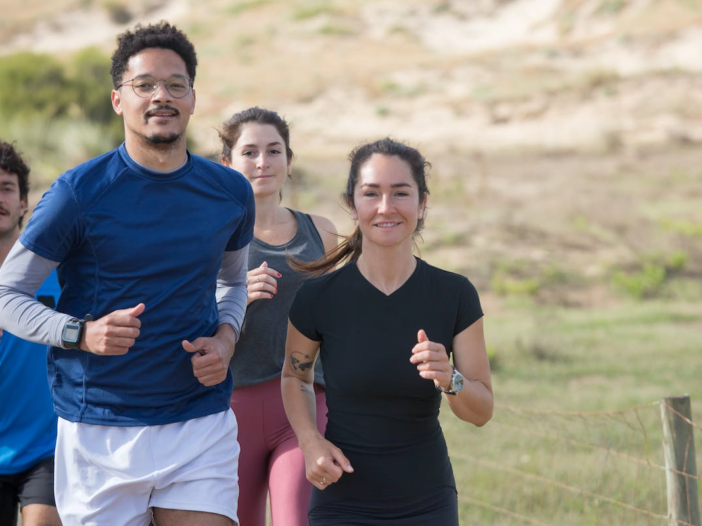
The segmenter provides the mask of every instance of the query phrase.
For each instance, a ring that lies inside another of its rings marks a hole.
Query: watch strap
[[[72,318],[65,323],[62,333],[62,343],[65,348],[70,349],[79,349],[83,334],[86,319]]]
[[[445,389],[439,385],[437,385],[437,389],[443,393],[450,395],[456,395],[458,391],[455,388],[454,379],[456,375],[457,372],[454,366],[452,366],[452,375],[450,383],[448,389]]]

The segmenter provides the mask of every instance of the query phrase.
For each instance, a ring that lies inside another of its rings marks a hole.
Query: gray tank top
[[[286,259],[286,254],[302,261],[314,261],[324,254],[323,242],[309,215],[291,209],[297,220],[297,232],[288,243],[276,246],[270,245],[254,237],[249,246],[248,270],[259,267],[265,260],[269,267],[281,273],[282,277],[277,279],[278,291],[272,299],[255,301],[248,305],[241,332],[230,366],[234,381],[234,389],[261,383],[280,376],[284,360],[289,308],[298,289],[307,277],[290,269]],[[324,385],[320,359],[316,361],[314,383]]]

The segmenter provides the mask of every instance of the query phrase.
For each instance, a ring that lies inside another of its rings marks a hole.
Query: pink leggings
[[[233,390],[231,407],[236,416],[238,424],[238,438],[241,450],[239,458],[239,492],[238,513],[240,526],[265,526],[267,493],[270,492],[272,526],[308,526],[308,508],[312,487],[306,479],[304,459],[295,435],[285,415],[282,399],[280,377],[263,383]],[[326,426],[326,397],[323,389],[315,384],[317,420],[318,429],[323,433]]]

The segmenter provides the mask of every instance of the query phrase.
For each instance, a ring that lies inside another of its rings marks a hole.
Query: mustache
[[[167,105],[160,105],[151,109],[146,112],[145,116],[148,117],[155,116],[156,112],[165,111],[169,111],[173,112],[176,116],[180,114],[180,113],[177,108]]]

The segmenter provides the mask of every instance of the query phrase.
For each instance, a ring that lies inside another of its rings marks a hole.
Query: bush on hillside
[[[0,78],[4,79],[0,87],[0,113],[5,118],[36,116],[52,119],[66,114],[70,105],[72,91],[70,87],[70,82],[66,76],[64,68],[61,63],[49,55],[22,52],[0,58]]]
[[[76,54],[71,62],[66,66],[50,55],[23,52],[0,58],[0,78],[4,79],[0,87],[0,112],[6,120],[25,122],[32,120],[52,121],[65,119],[76,120],[85,120],[103,127],[103,132],[113,144],[118,144],[122,139],[122,121],[113,111],[110,100],[111,83],[109,58],[93,47]]]

